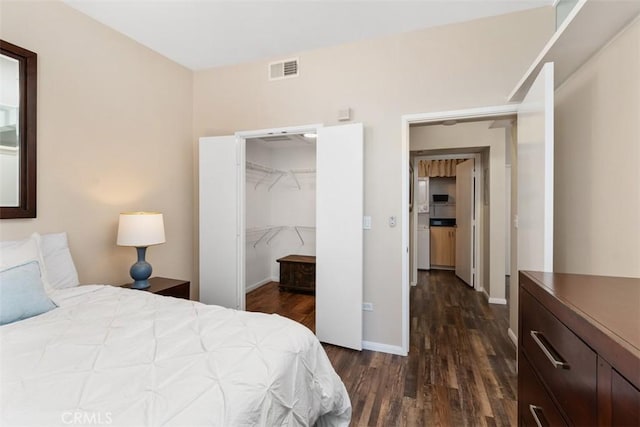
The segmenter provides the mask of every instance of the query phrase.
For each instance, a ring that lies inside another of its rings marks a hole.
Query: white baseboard
[[[248,293],[252,291],[273,281],[278,281],[278,279],[271,278],[267,278],[260,281],[246,287],[245,292],[246,293]]]
[[[482,291],[487,299],[488,303],[493,304],[505,305],[507,304],[507,300],[503,298],[496,298],[490,297],[490,296],[485,289],[482,289]]]
[[[411,281],[410,286],[413,286],[411,287],[417,286],[417,282],[412,282]]]
[[[407,352],[404,351],[401,346],[397,346],[379,343],[366,341],[362,341],[362,348],[365,350],[375,351],[403,356],[407,356]]]
[[[517,349],[518,343],[517,345],[518,341],[517,337],[515,334],[510,327],[509,329],[508,327],[508,335],[511,340]]]

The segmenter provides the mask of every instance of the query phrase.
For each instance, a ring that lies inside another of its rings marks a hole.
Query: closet
[[[271,281],[280,283],[280,288],[295,291],[315,292],[315,269],[316,149],[315,138],[295,134],[246,139],[245,186],[246,209],[245,248],[245,291],[249,292]]]
[[[309,283],[304,279],[313,277],[310,257],[315,257],[316,334],[321,341],[358,350],[362,348],[364,126],[360,123],[335,126],[313,125],[239,132],[233,135],[200,138],[198,147],[199,261],[198,289],[200,302],[244,310],[246,290],[259,286],[266,281],[279,280],[282,272],[288,284]],[[315,145],[304,137],[304,133],[316,133]]]

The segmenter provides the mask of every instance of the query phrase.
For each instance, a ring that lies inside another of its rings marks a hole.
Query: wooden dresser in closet
[[[280,265],[280,280],[279,285],[280,289],[309,292],[315,292],[315,272],[316,256],[294,255],[289,255],[276,260]]]
[[[518,396],[518,425],[523,426],[554,426],[558,425],[577,426],[640,426],[640,279],[533,272],[519,272]]]

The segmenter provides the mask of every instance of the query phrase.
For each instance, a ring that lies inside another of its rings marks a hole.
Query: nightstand
[[[186,299],[190,299],[190,282],[185,280],[181,280],[159,277],[153,277],[149,279],[150,287],[143,290],[149,292],[160,295]],[[130,287],[132,283],[119,285],[122,287]]]

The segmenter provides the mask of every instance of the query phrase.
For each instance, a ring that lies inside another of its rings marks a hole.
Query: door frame
[[[410,290],[409,235],[409,173],[410,151],[410,124],[435,123],[447,120],[472,121],[476,119],[488,119],[517,113],[518,104],[507,104],[503,105],[489,106],[468,109],[443,111],[427,113],[418,113],[401,115],[401,187],[402,195],[401,199],[402,225],[402,299],[402,349],[404,353],[408,354],[410,342],[410,322],[409,299]]]
[[[307,124],[309,125],[294,126],[235,132],[236,142],[236,156],[238,179],[238,203],[236,207],[237,222],[240,228],[236,231],[238,240],[237,253],[238,260],[237,273],[238,280],[236,284],[238,300],[237,305],[239,310],[246,310],[246,279],[245,275],[246,253],[246,185],[245,181],[246,171],[246,139],[256,138],[281,134],[301,134],[309,132],[316,132],[325,125],[321,124]]]

